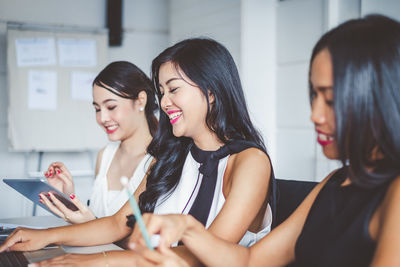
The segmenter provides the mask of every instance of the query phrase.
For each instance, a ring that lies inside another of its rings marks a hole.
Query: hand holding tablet
[[[36,204],[53,213],[48,207],[39,201],[39,194],[45,195],[52,202],[51,198],[49,198],[48,193],[50,193],[66,207],[72,211],[76,211],[80,209],[69,199],[69,197],[64,194],[44,181],[40,179],[3,179],[3,182],[10,186],[30,200]],[[57,213],[56,215],[60,217]]]

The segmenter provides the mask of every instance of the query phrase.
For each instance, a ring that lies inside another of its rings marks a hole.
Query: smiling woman
[[[160,214],[174,213],[191,214],[201,222],[210,231],[224,239],[250,247],[270,231],[272,216],[270,204],[273,205],[271,188],[274,178],[270,162],[261,137],[250,120],[236,65],[226,48],[214,40],[194,38],[182,41],[163,51],[152,63],[152,78],[158,94],[161,109],[159,129],[147,150],[157,159],[147,178],[146,190],[141,194],[139,203],[142,211]],[[182,245],[175,250],[193,265],[196,261]]]
[[[321,145],[325,156],[330,159],[337,159],[338,157],[337,144],[334,136],[336,131],[335,123],[335,116],[333,102],[333,75],[331,59],[329,51],[326,49],[320,52],[315,58],[311,67],[310,84],[310,97],[312,109],[311,121],[314,123],[317,134],[317,142]]]
[[[207,106],[207,99],[199,88],[180,70],[178,71],[171,62],[167,62],[160,67],[160,82],[161,108],[168,116],[171,124],[174,136],[178,137],[185,136],[196,140],[196,136],[201,136],[205,132],[209,132],[206,122]],[[212,95],[209,95],[209,100],[212,105],[213,102]],[[208,145],[206,141],[204,145]]]
[[[161,233],[162,247],[157,251],[151,251],[140,247],[141,237],[137,227],[131,237],[138,252],[148,260],[147,266],[184,266],[170,250],[169,245],[179,240],[206,266],[286,266],[292,262],[296,266],[361,266],[400,266],[400,260],[400,205],[400,144],[398,140],[400,129],[400,23],[384,16],[372,15],[364,18],[347,21],[323,35],[314,47],[310,62],[309,82],[312,114],[311,119],[318,134],[318,140],[326,157],[342,161],[343,167],[333,172],[317,185],[288,219],[252,247],[248,248],[228,242],[202,225],[191,216],[169,215],[164,216],[145,214],[149,233]],[[236,216],[247,216],[243,212]]]
[[[59,162],[52,163],[45,174],[49,183],[65,193],[71,195],[71,199],[81,208],[74,212],[69,210],[56,200],[50,202],[44,195],[40,200],[57,214],[71,223],[81,223],[99,217],[110,216],[119,210],[127,200],[126,196],[119,181],[121,176],[131,177],[129,184],[130,191],[134,193],[137,189],[144,190],[143,178],[152,159],[147,153],[146,148],[156,130],[158,122],[154,114],[157,108],[155,97],[150,80],[141,70],[131,63],[122,61],[111,63],[97,75],[93,83],[93,104],[96,114],[96,120],[99,125],[106,133],[111,143],[98,153],[93,191],[90,200],[89,208],[82,204],[74,195],[73,180],[68,170],[63,163]]]

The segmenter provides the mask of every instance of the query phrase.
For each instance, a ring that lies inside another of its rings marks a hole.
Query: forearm
[[[250,249],[238,245],[221,239],[215,236],[208,231],[197,221],[189,215],[187,219],[189,226],[182,239],[183,242],[193,255],[201,261],[205,266],[230,266],[234,267],[236,266],[240,267],[247,266],[249,261]]]
[[[129,250],[124,250],[122,251],[109,251],[105,252],[105,256],[104,253],[102,256],[104,261],[104,265],[98,265],[101,266],[106,266],[107,263],[109,267],[118,266],[134,266],[137,260],[138,255],[134,252]]]
[[[111,243],[121,239],[130,233],[130,228],[121,224],[116,216],[111,216],[90,221],[85,223],[55,228],[50,228],[49,231],[50,243],[72,246],[91,246]]]
[[[187,262],[189,266],[194,267],[198,267],[202,266],[202,264],[196,256],[185,246],[178,246],[172,248],[175,253],[180,257]]]

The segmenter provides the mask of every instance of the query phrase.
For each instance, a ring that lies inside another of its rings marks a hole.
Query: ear
[[[210,104],[214,104],[215,100],[214,94],[211,93],[209,89],[208,92],[208,96],[209,102]]]
[[[145,91],[141,91],[141,93],[140,91],[136,100],[138,105],[140,106],[138,107],[143,107],[143,109],[145,108],[147,101],[147,95]]]

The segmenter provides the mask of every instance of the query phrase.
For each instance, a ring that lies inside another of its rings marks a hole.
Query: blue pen
[[[141,232],[143,237],[145,240],[147,246],[150,250],[154,250],[154,248],[152,245],[143,221],[140,210],[135,199],[131,193],[130,192],[127,186],[128,182],[128,178],[124,176],[120,179],[122,185],[124,186],[128,195],[131,207],[137,223],[138,223]]]

